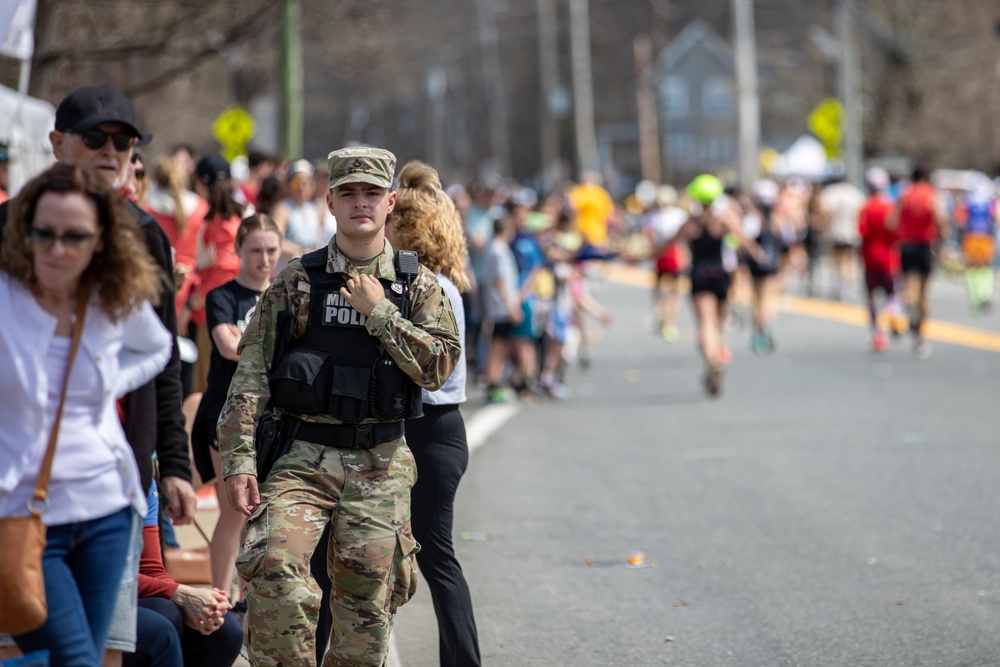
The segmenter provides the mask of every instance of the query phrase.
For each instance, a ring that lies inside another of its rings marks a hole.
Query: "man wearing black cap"
[[[197,500],[191,482],[192,476],[183,413],[179,355],[175,341],[171,359],[166,368],[151,382],[130,393],[120,404],[124,412],[124,429],[137,461],[144,490],[149,490],[153,473],[152,457],[155,451],[159,472],[159,491],[167,498],[168,506],[164,513],[179,525],[193,520]],[[59,104],[56,111],[55,128],[49,135],[55,157],[60,162],[94,168],[126,196],[131,155],[135,146],[148,142],[152,136],[141,132],[136,128],[134,108],[127,98],[111,86],[95,85],[77,88]],[[126,198],[126,205],[140,226],[151,255],[169,278],[169,283],[165,282],[156,311],[176,341],[177,325],[173,289],[173,264],[169,240],[152,216]],[[115,624],[130,618],[131,629],[123,628],[124,636],[134,636],[135,614],[133,606],[130,612],[116,613]],[[134,580],[123,582],[123,593],[118,599],[136,597]],[[0,203],[0,229],[6,223],[9,205]],[[131,643],[124,639],[119,646],[109,639],[109,648],[128,648]],[[112,636],[119,632],[113,626]]]
[[[130,394],[125,406],[125,430],[137,458],[144,488],[148,489],[152,475],[152,453],[156,453],[160,473],[159,488],[169,501],[166,514],[177,523],[188,523],[193,516],[196,500],[191,483],[191,471],[181,406],[183,398],[180,381],[180,363],[175,343],[171,361],[154,382]],[[124,190],[128,182],[130,158],[134,147],[151,139],[136,128],[133,105],[118,90],[106,85],[79,87],[62,101],[56,111],[55,130],[49,134],[56,159],[61,162],[89,166],[102,173],[113,186]],[[169,277],[174,275],[169,240],[153,217],[128,200],[127,205],[142,229],[150,252]],[[172,286],[165,286],[157,311],[165,325],[176,337],[176,316]]]
[[[176,524],[189,523],[193,517],[196,504],[182,410],[179,357],[175,343],[173,355],[167,367],[154,381],[130,394],[124,404],[126,435],[135,452],[144,488],[148,490],[152,476],[152,454],[156,453],[160,476],[159,483],[160,493],[166,496],[169,505],[165,512]],[[124,192],[128,182],[130,157],[135,146],[150,141],[151,135],[141,133],[136,126],[134,109],[130,101],[112,86],[94,85],[77,88],[59,104],[56,111],[55,128],[49,135],[55,157],[60,162],[91,167],[103,174],[112,185]],[[127,199],[127,207],[141,227],[149,250],[155,261],[172,277],[173,269],[169,240],[154,218]],[[176,316],[172,285],[165,285],[157,311],[167,328],[176,335]],[[7,206],[0,204],[0,227],[7,221]]]
[[[170,501],[166,513],[177,523],[186,523],[192,519],[196,505],[181,406],[182,399],[176,343],[171,362],[153,382],[131,393],[125,405],[125,430],[136,456],[145,489],[149,487],[152,474],[152,454],[156,452],[160,473],[160,491]],[[133,105],[118,90],[106,85],[79,87],[62,101],[56,111],[55,129],[49,135],[56,159],[60,162],[92,167],[105,176],[114,187],[124,189],[127,184],[130,158],[134,147],[151,139],[136,128]],[[168,276],[173,275],[169,240],[153,217],[128,200],[127,205],[143,231],[149,251]],[[176,336],[176,316],[171,285],[165,285],[157,311],[166,326]],[[0,205],[0,226],[6,222],[8,205]]]

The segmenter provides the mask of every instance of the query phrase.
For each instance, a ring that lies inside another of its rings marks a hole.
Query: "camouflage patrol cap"
[[[396,162],[395,156],[389,151],[377,148],[356,146],[333,151],[328,156],[329,186],[330,190],[344,184],[358,182],[371,184],[391,190]]]

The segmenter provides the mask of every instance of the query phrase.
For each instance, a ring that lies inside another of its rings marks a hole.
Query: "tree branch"
[[[129,97],[137,96],[157,89],[165,85],[174,79],[194,69],[208,57],[216,53],[226,45],[235,44],[255,35],[265,25],[269,24],[271,20],[270,14],[280,5],[281,0],[268,0],[265,5],[257,12],[251,12],[247,19],[231,27],[223,36],[221,44],[206,46],[180,63],[163,71],[152,77],[133,86],[128,87],[124,92]],[[263,25],[256,25],[259,21]]]

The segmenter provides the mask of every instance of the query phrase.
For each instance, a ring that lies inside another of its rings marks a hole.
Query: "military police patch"
[[[354,309],[346,299],[338,292],[321,292],[312,298],[321,298],[323,304],[319,326],[335,326],[359,328],[364,328],[367,318]]]
[[[394,281],[391,286],[392,291],[396,293],[401,295],[403,293],[405,286],[401,281]]]

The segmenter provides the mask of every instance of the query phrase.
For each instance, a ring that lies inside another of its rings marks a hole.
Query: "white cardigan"
[[[46,355],[55,334],[57,319],[42,309],[26,286],[0,271],[0,311],[4,320],[0,323],[0,516],[26,515],[25,498],[30,498],[33,488],[24,477],[36,478],[48,441],[54,407],[48,407],[49,381],[62,383],[62,378],[49,378],[45,371]],[[151,380],[165,367],[171,354],[172,339],[150,304],[145,304],[117,323],[109,321],[94,294],[88,306],[78,356],[87,355],[99,369],[102,399],[96,429],[108,448],[129,453],[123,460],[125,487],[132,506],[143,515],[146,510],[139,472],[119,419],[116,404],[117,398]]]

